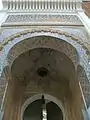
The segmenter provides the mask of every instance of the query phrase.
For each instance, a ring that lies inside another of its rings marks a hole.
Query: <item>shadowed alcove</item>
[[[39,99],[35,101],[28,105],[28,106],[25,110],[23,117],[23,120],[41,120],[42,106],[42,101],[43,100]],[[50,101],[46,104],[47,116],[47,120],[63,120],[63,117],[61,109],[54,103],[54,102]]]

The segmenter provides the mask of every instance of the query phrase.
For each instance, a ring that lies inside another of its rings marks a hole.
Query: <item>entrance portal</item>
[[[54,37],[46,36],[37,36],[35,37],[29,38],[24,40],[17,44],[15,44],[11,50],[8,55],[8,61],[9,67],[8,71],[10,75],[8,82],[8,86],[6,96],[5,94],[4,111],[4,120],[16,120],[35,120],[33,119],[40,120],[51,120],[49,119],[56,120],[81,120],[82,114],[82,102],[80,89],[78,80],[77,71],[77,66],[79,62],[78,55],[76,49],[70,44],[59,38],[59,39]],[[45,103],[46,104],[42,105],[42,95],[44,95]],[[46,114],[46,116],[43,115]]]
[[[63,115],[61,110],[58,106],[58,104],[57,106],[54,102],[47,100],[46,99],[44,103],[44,99],[39,99],[35,101],[30,104],[29,104],[24,113],[23,120],[63,120]]]

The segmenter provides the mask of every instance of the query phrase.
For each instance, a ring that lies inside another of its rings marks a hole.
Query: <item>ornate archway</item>
[[[81,105],[82,103],[80,99],[80,90],[78,84],[78,80],[76,74],[77,65],[81,62],[80,61],[79,54],[75,47],[73,47],[70,43],[66,42],[66,39],[67,35],[63,37],[63,34],[60,35],[61,37],[62,38],[50,36],[53,35],[47,32],[46,31],[46,35],[44,32],[40,32],[37,37],[34,32],[34,34],[35,36],[32,35],[28,37],[27,36],[25,40],[23,40],[19,38],[18,40],[16,39],[17,40],[12,42],[14,43],[10,45],[8,51],[9,49],[9,52],[7,56],[6,62],[7,63],[5,64],[9,66],[10,74],[15,76],[9,79],[13,79],[14,80],[9,80],[10,82],[8,83],[12,84],[13,88],[14,88],[12,93],[10,93],[11,96],[13,92],[16,94],[15,92],[18,90],[21,90],[22,92],[23,87],[20,89],[18,89],[15,91],[15,87],[19,85],[17,80],[22,81],[20,82],[26,85],[27,85],[28,80],[23,82],[23,78],[24,78],[28,75],[28,71],[26,76],[23,71],[27,71],[27,68],[28,68],[29,71],[30,69],[26,63],[25,64],[24,69],[17,69],[16,71],[21,70],[19,73],[21,72],[20,80],[17,76],[18,71],[15,74],[15,66],[19,65],[21,58],[25,63],[24,58],[27,59],[27,55],[31,56],[31,61],[33,61],[32,56],[33,55],[36,57],[33,59],[37,59],[39,57],[36,55],[44,53],[47,54],[45,55],[47,56],[42,58],[44,59],[50,63],[49,59],[46,60],[47,57],[48,59],[50,54],[51,59],[58,62],[59,63],[55,66],[58,66],[60,62],[60,66],[61,65],[66,66],[69,64],[70,68],[70,74],[67,68],[65,73],[65,69],[59,69],[59,68],[56,70],[63,74],[56,78],[59,79],[63,79],[63,80],[67,79],[67,82],[63,81],[61,81],[63,85],[65,83],[67,87],[68,90],[65,90],[69,92],[70,96],[66,97],[67,96],[67,92],[65,98],[62,98],[62,100],[64,103],[64,107],[67,106],[66,108],[66,112],[68,107],[69,111],[68,113],[67,111],[67,119],[75,119],[75,111],[79,112],[77,114],[77,115],[80,120],[81,112],[80,114],[81,109]],[[74,95],[74,96],[72,98],[72,103],[75,107],[76,105],[74,99],[78,102],[80,106],[78,110],[77,109],[76,111],[77,107],[73,112],[72,107],[72,105],[70,109],[68,105],[69,101],[70,102],[69,100],[73,93]],[[15,112],[15,119],[19,118],[19,117]],[[21,108],[21,107],[19,108],[13,108],[15,109],[19,109],[19,113]],[[64,64],[61,64],[62,62],[60,61],[64,61],[64,60],[65,58],[65,62],[62,63]],[[23,101],[20,104],[22,107]],[[67,104],[65,104],[65,101],[68,101]],[[9,91],[12,91],[12,89],[11,87]],[[54,58],[55,54],[57,56]],[[5,104],[8,104],[6,101]],[[12,120],[12,117],[9,118]],[[52,54],[53,56],[52,58],[51,56]],[[75,94],[74,94],[74,90],[75,90]],[[78,90],[78,94],[76,94],[77,92]],[[70,110],[72,111],[70,114]],[[37,64],[40,64],[40,60],[39,63]],[[57,88],[60,87],[59,85]],[[65,65],[64,63],[65,63],[67,64]],[[52,63],[51,67],[53,65]],[[26,66],[27,66],[26,69],[25,66]],[[36,67],[35,65],[34,69]],[[39,67],[42,68],[42,66]],[[67,100],[64,99],[68,98],[67,99]],[[56,72],[55,75],[56,77]],[[8,89],[10,86],[9,84],[9,86]],[[64,94],[63,91],[62,93]],[[59,56],[59,60],[58,58]],[[29,63],[28,61],[27,63]],[[23,63],[22,65],[24,65]],[[64,68],[63,66],[62,68]],[[22,75],[23,73],[23,77]],[[16,79],[16,83],[15,81]],[[50,92],[49,94],[51,94]],[[61,99],[60,97],[59,99]],[[18,102],[17,104],[19,104]],[[31,67],[32,69],[32,66]],[[27,87],[28,89],[28,86]],[[52,89],[51,90],[52,92]]]
[[[84,41],[82,40],[84,39],[80,40],[81,38],[78,37],[63,31],[56,30],[50,29],[50,30],[45,29],[37,30],[39,29],[35,29],[33,30],[27,30],[16,34],[11,36],[10,37],[5,39],[5,40],[2,44],[0,48],[1,52],[1,56],[0,60],[2,61],[1,65],[1,69],[0,73],[2,73],[3,68],[8,65],[8,63],[7,56],[9,51],[14,45],[23,40],[31,38],[37,36],[49,36],[57,38],[58,40],[60,39],[67,42],[73,46],[73,48],[75,48],[78,55],[79,64],[83,67],[87,75],[87,76],[89,80],[89,52],[87,48],[85,46],[83,42],[80,41]],[[10,55],[9,53],[9,57],[11,56],[12,59],[13,57],[13,51]],[[87,69],[88,67],[88,71]],[[71,50],[72,52],[72,49]],[[82,59],[83,58],[85,59]]]

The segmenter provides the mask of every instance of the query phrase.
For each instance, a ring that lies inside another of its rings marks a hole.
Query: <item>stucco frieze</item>
[[[33,24],[33,22],[37,24],[49,24],[47,23],[52,24],[50,23],[54,24],[58,24],[56,23],[63,25],[61,24],[65,24],[68,25],[66,24],[71,25],[82,25],[82,23],[78,16],[76,15],[58,15],[52,14],[54,15],[48,14],[29,14],[25,15],[9,15],[5,22],[4,22],[2,26],[8,25],[6,26],[11,25],[19,24],[20,26],[20,24],[27,25],[25,24],[29,25],[27,24]]]

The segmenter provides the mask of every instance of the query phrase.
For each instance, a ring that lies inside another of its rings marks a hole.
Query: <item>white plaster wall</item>
[[[0,11],[2,8],[2,0],[0,0]]]
[[[0,11],[0,26],[1,28],[1,24],[6,20],[7,16],[8,16],[6,12],[2,11]]]

